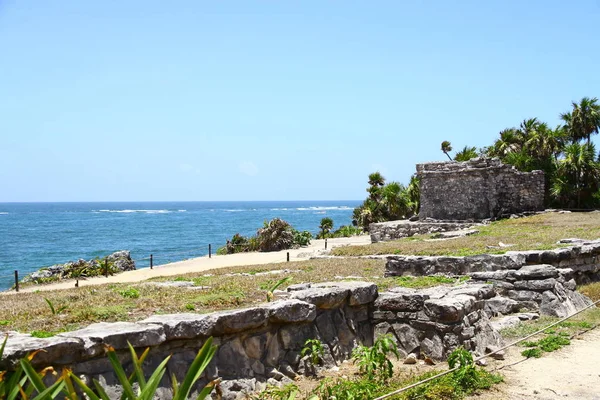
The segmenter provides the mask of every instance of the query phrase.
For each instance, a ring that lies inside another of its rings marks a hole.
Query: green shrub
[[[268,222],[265,221],[263,227],[258,230],[256,236],[258,244],[258,250],[262,252],[278,251],[292,248],[294,243],[294,236],[290,224],[283,220],[278,218],[275,218]]]
[[[137,289],[132,287],[128,287],[127,289],[120,290],[119,293],[122,297],[127,298],[136,299],[140,297],[140,293]]]
[[[337,230],[332,233],[331,237],[337,238],[340,237],[350,237],[360,235],[364,232],[361,228],[350,225],[348,226],[342,225],[344,226],[340,226]]]
[[[293,238],[293,243],[294,247],[298,247],[297,246],[301,247],[310,245],[311,241],[312,237],[313,238],[312,234],[308,231],[299,231],[295,229],[292,228]]]
[[[315,366],[319,364],[322,359],[323,355],[323,346],[320,340],[316,339],[307,339],[304,344],[304,346],[301,351],[301,357],[309,356],[310,363]]]
[[[399,357],[396,344],[390,335],[384,335],[376,340],[372,347],[360,346],[354,349],[352,356],[354,363],[358,365],[360,373],[364,375],[371,380],[375,379],[383,383],[393,375],[393,365],[389,359],[388,354],[394,354],[398,359]]]

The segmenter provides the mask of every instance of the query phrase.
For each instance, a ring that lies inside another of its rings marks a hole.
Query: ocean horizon
[[[351,224],[352,210],[362,202],[357,200],[335,201],[191,201],[163,202],[159,201],[131,202],[10,202],[0,203],[0,285],[3,290],[14,284],[14,270],[18,270],[20,278],[40,268],[75,260],[102,257],[119,250],[129,250],[136,261],[136,269],[149,267],[148,257],[152,254],[156,265],[207,255],[210,243],[214,254],[233,234],[254,235],[265,221],[277,217],[284,219],[298,230],[306,230],[316,234],[321,218],[328,217],[334,220],[334,228]]]

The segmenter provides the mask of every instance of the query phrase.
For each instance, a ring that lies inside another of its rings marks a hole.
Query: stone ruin
[[[417,175],[420,179],[420,207],[419,216],[410,219],[369,224],[369,232],[373,243],[398,239],[415,235],[461,230],[471,227],[478,221],[483,221],[510,216],[514,214],[531,214],[544,210],[544,175],[543,171],[521,172],[495,158],[478,158],[463,162],[431,162],[417,165]]]
[[[499,159],[477,158],[464,162],[436,162],[417,165],[417,175],[420,179],[420,189],[421,193],[419,219],[432,218],[438,220],[481,220],[500,217],[530,211],[544,210],[544,175],[543,171],[521,172],[513,167],[502,163]]]

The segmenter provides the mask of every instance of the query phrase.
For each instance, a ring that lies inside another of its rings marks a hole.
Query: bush
[[[336,231],[335,230],[331,236],[335,238],[339,237],[349,237],[361,235],[364,231],[362,229],[354,226],[344,226],[344,225],[339,227]]]
[[[282,219],[275,218],[268,222],[265,221],[264,226],[257,231],[258,250],[262,252],[278,251],[292,248],[294,241],[294,237],[291,225]]]
[[[293,241],[294,247],[301,247],[310,245],[311,240],[313,236],[312,235],[309,231],[299,231],[295,229],[292,229],[293,237],[294,237]]]

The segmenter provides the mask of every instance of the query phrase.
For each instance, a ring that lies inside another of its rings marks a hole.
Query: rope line
[[[546,327],[515,341],[496,350],[475,359],[474,363],[522,342],[551,328],[594,306],[600,302],[598,299],[597,301],[574,313]],[[376,398],[373,400],[382,400],[401,393],[428,382],[446,375],[459,369],[460,365],[449,370],[434,376],[389,393]]]

